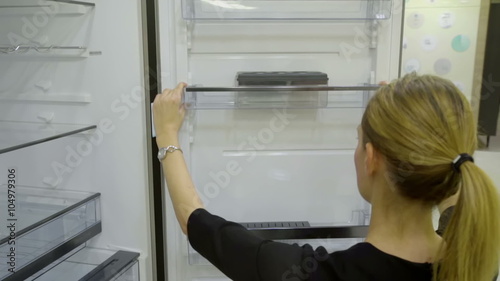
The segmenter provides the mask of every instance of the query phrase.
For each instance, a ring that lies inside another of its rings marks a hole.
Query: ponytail
[[[444,233],[442,244],[438,254],[438,258],[434,264],[434,281],[492,281],[499,268],[500,238],[500,210],[498,193],[493,183],[483,170],[471,162],[465,162],[460,168],[460,173],[455,176],[460,177],[460,195],[451,220]]]
[[[379,89],[369,102],[362,119],[363,141],[371,143],[384,156],[388,177],[403,197],[420,201],[429,206],[435,205],[457,192],[460,192],[451,220],[444,233],[440,249],[434,259],[434,281],[492,281],[499,268],[500,240],[500,203],[497,191],[490,178],[463,154],[472,155],[477,147],[477,125],[469,102],[456,86],[450,81],[436,76],[409,74]],[[456,160],[457,155],[462,156]]]

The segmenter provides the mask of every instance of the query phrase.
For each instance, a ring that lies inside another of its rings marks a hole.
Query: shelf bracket
[[[187,20],[186,23],[186,45],[188,50],[191,50],[192,48],[192,36],[194,29],[194,25],[195,25],[193,21],[191,20]]]
[[[378,45],[378,36],[379,22],[376,20],[371,20],[368,27],[369,32],[370,44],[370,48],[372,49],[376,49]]]

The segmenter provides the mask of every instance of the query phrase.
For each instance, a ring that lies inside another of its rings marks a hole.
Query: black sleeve
[[[438,228],[436,231],[437,234],[441,236],[442,236],[444,232],[450,221],[453,214],[454,206],[451,206],[444,210],[440,216]]]
[[[315,252],[309,244],[302,247],[262,239],[256,236],[239,224],[227,221],[202,209],[197,209],[190,216],[188,223],[188,238],[192,247],[230,278],[236,281],[264,281],[287,280],[305,280],[304,276],[311,277],[301,266],[307,266],[307,261],[320,260],[325,260],[328,254],[324,248],[320,247]],[[316,269],[316,274],[323,274],[321,270]]]

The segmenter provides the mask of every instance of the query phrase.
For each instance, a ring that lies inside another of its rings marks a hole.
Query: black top
[[[337,280],[350,281],[402,281],[432,281],[432,263],[414,263],[385,253],[368,243],[359,243],[346,250],[335,252],[329,254],[324,247],[313,248],[307,244],[303,246],[293,245],[261,239],[239,224],[227,221],[202,209],[196,209],[188,220],[188,237],[192,247],[230,278],[236,281],[299,281],[306,280],[313,281],[326,280],[333,281]],[[448,224],[444,221],[439,223]]]

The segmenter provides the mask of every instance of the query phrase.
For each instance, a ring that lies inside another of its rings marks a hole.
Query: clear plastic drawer
[[[39,270],[86,241],[101,232],[100,193],[91,193],[37,188],[20,186],[13,188],[3,185],[0,190],[0,198],[4,198],[0,202],[0,219],[10,227],[0,228],[0,279],[13,280],[20,280]]]

